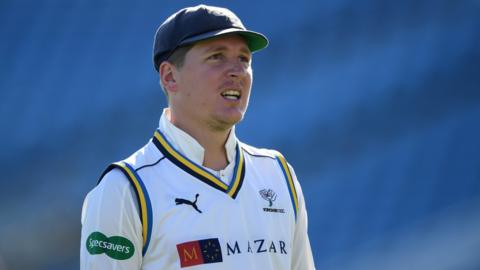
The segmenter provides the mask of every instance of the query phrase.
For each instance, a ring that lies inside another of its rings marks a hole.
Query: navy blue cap
[[[264,48],[268,45],[268,40],[263,34],[246,29],[239,18],[231,11],[225,8],[216,7],[204,5],[197,5],[199,6],[185,8],[178,11],[165,20],[159,27],[156,32],[153,51],[153,60],[155,68],[158,72],[161,63],[169,58],[175,49],[184,45],[188,45],[203,40],[223,35],[234,33],[242,36],[245,40],[251,52],[257,51]]]

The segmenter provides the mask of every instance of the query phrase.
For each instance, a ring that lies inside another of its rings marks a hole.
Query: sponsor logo
[[[286,243],[283,241],[269,241],[265,239],[257,239],[252,241],[248,241],[241,246],[238,241],[231,243],[226,243],[227,256],[238,254],[242,254],[242,252],[253,253],[272,253],[287,254],[286,247]]]
[[[288,247],[285,241],[279,240],[274,241],[265,239],[260,239],[240,241],[231,241],[220,244],[219,239],[217,238],[210,238],[201,240],[186,242],[177,245],[177,250],[179,255],[181,268],[183,268],[201,264],[218,263],[223,262],[222,249],[221,244],[223,247],[223,255],[232,256],[249,253],[253,254],[270,253],[284,255],[288,254],[287,249]]]
[[[223,262],[221,247],[218,238],[212,238],[210,239],[205,239],[201,240],[193,241],[177,244],[177,249],[180,259],[180,265],[182,268],[196,265]]]
[[[192,206],[197,212],[202,213],[202,211],[198,209],[198,208],[196,204],[199,196],[199,194],[196,194],[195,199],[193,202],[182,198],[176,198],[175,201],[176,205],[184,204]]]
[[[280,213],[284,213],[285,211],[284,209],[272,208],[273,204],[277,197],[276,193],[271,189],[263,189],[259,191],[260,196],[264,199],[269,202],[269,206],[263,208],[263,211],[268,212]]]
[[[131,241],[126,238],[120,236],[116,236],[108,237],[100,232],[93,232],[87,239],[86,243],[86,247],[88,252],[93,255],[103,254],[104,253],[112,259],[123,260],[130,259],[133,255],[135,250],[133,245]]]

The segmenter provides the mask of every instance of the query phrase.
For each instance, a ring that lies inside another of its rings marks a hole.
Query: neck
[[[225,145],[231,130],[231,128],[224,130],[214,129],[205,124],[200,124],[193,121],[182,121],[172,113],[170,113],[169,118],[170,122],[190,135],[204,148],[204,159],[202,165],[209,168],[217,171],[225,168],[228,164],[228,160]]]

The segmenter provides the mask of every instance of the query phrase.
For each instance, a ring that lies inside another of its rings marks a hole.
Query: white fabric
[[[104,178],[85,198],[82,210],[82,226],[80,256],[80,269],[85,270],[129,270],[142,269],[142,254],[141,254],[143,238],[142,237],[142,225],[139,217],[139,213],[135,194],[130,183],[122,172],[114,170],[107,174]],[[136,250],[132,258],[122,261],[112,259],[104,254],[98,255],[90,255],[85,247],[89,244],[87,239],[91,233],[97,231],[101,232],[109,237],[114,236],[120,236],[128,238],[133,243]]]
[[[153,212],[152,235],[147,253],[142,257],[142,226],[135,194],[131,185],[124,174],[117,169],[107,173],[103,180],[86,197],[82,212],[82,225],[80,269],[85,270],[136,270],[181,269],[181,255],[185,259],[200,255],[186,252],[182,255],[177,246],[188,242],[209,239],[218,240],[222,261],[195,265],[185,268],[195,270],[245,269],[278,270],[310,270],[315,269],[307,232],[307,213],[301,188],[291,167],[298,198],[299,208],[296,219],[284,176],[271,151],[258,149],[242,144],[245,161],[245,175],[243,183],[235,199],[190,175],[166,158],[153,143],[149,143],[125,161],[134,167],[143,181],[150,196]],[[117,236],[125,237],[133,243],[136,251],[131,258],[124,260],[113,259],[105,254],[91,255],[86,248],[88,236],[97,231],[102,233],[108,237]],[[170,126],[160,120],[160,128],[175,148],[192,160],[199,161],[199,145],[190,137],[190,142],[184,143],[187,136],[178,135],[183,131]],[[264,211],[270,205],[258,192],[263,189],[272,189],[276,195],[272,208],[283,209],[284,213]],[[196,194],[200,194],[196,203],[201,213],[197,212],[192,206],[185,204],[176,205],[175,199],[179,198],[194,201]],[[235,158],[229,164],[235,163]]]
[[[170,121],[170,113],[169,108],[165,108],[159,122],[159,128],[162,133],[165,134],[169,141],[178,151],[186,156],[197,164],[203,164],[204,158],[204,149],[195,139],[185,132],[174,125]],[[233,127],[225,144],[226,153],[229,164],[223,170],[217,171],[206,167],[206,169],[221,179],[225,184],[229,185],[235,165],[236,147],[237,139],[235,135],[235,127]]]

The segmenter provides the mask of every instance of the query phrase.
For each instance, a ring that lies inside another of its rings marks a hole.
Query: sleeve
[[[139,215],[138,205],[133,188],[124,174],[119,169],[114,169],[105,175],[103,180],[91,191],[87,195],[83,204],[81,221],[82,225],[81,234],[80,261],[80,270],[137,270],[141,268],[142,258],[142,247],[143,243],[142,232],[142,227]]]
[[[297,194],[298,200],[298,209],[296,226],[294,234],[293,246],[292,251],[292,263],[291,270],[315,270],[315,267],[308,234],[308,220],[304,197],[301,187],[298,181],[295,173],[292,167],[289,164],[289,168],[292,173]]]

